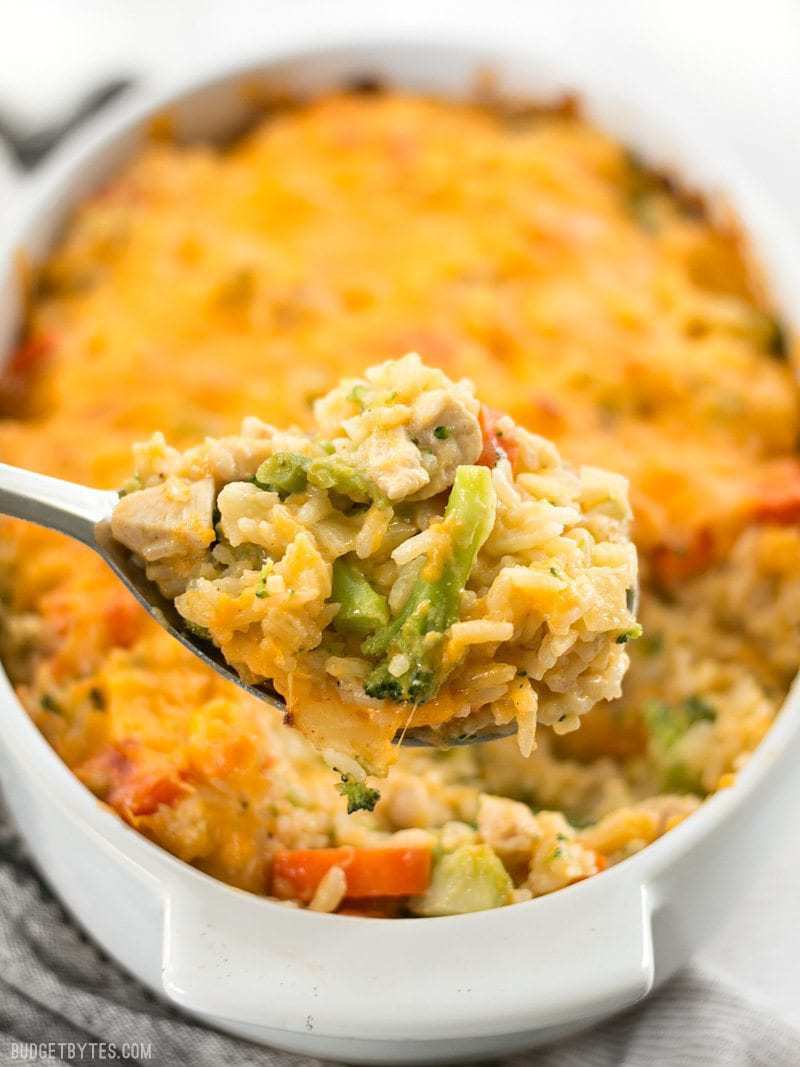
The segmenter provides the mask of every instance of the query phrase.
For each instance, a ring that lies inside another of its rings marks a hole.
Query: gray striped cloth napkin
[[[8,822],[0,820],[0,1063],[83,1064],[117,1056],[116,1062],[157,1067],[187,1064],[198,1067],[309,1067],[322,1062],[271,1050],[212,1031],[165,1005],[110,961],[71,921],[32,867]],[[743,995],[715,973],[695,967],[685,971],[644,1004],[602,1025],[552,1047],[516,1056],[506,1062],[509,1067],[718,1067],[797,1067],[800,1062],[800,1031],[776,1020],[768,1008]]]

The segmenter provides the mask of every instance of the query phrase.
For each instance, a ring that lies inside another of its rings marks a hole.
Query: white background
[[[800,230],[800,0],[601,0],[530,0],[481,2],[389,3],[356,4],[354,0],[329,0],[352,21],[356,7],[366,22],[434,28],[462,23],[499,25],[515,41],[545,36],[558,41],[575,60],[587,49],[602,55],[604,40],[613,39],[617,58],[622,48],[628,62],[608,68],[608,79],[621,95],[644,77],[675,106],[690,107],[727,149],[740,155],[783,212],[786,224]],[[0,112],[29,130],[58,119],[103,80],[128,75],[149,83],[240,50],[251,56],[277,20],[310,24],[329,5],[300,0],[62,0],[5,0],[0,11]],[[755,859],[751,893],[726,920],[725,930],[702,952],[701,959],[769,1003],[774,1011],[800,1026],[800,832],[776,861]],[[0,159],[0,208],[13,204]],[[800,767],[798,771],[798,827],[800,823]]]

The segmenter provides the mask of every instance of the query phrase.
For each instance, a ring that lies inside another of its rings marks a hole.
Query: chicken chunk
[[[348,458],[349,462],[367,476],[390,501],[404,500],[419,492],[430,484],[430,475],[424,464],[422,455],[401,426],[388,429],[381,429],[367,436]]]
[[[408,433],[420,452],[429,476],[428,484],[416,491],[412,499],[426,499],[439,493],[451,486],[458,466],[474,464],[482,451],[482,436],[473,396],[456,387],[437,389],[421,394],[412,406],[412,419],[408,426]]]
[[[492,847],[505,862],[509,863],[530,857],[533,849],[542,834],[535,815],[528,806],[518,801],[488,794],[483,794],[480,799],[478,814],[478,829],[483,840]]]
[[[471,382],[453,382],[438,369],[426,367],[417,354],[413,353],[368,370],[363,379],[349,379],[315,403],[315,415],[321,432],[329,437],[338,454],[366,476],[389,501],[422,500],[437,495],[451,486],[458,466],[474,464],[482,449],[482,435],[478,417],[480,409]]]
[[[214,539],[213,512],[215,497],[214,481],[209,477],[196,481],[173,477],[160,484],[134,492],[120,500],[112,515],[111,526],[113,536],[148,563],[170,558],[202,558],[207,547]]]

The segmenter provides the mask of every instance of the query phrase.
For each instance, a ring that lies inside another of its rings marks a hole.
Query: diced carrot
[[[141,633],[144,614],[142,610],[133,598],[128,593],[121,591],[113,594],[107,603],[104,613],[104,617],[110,640],[113,645],[126,648],[131,646]]]
[[[786,525],[800,522],[800,464],[791,460],[776,464],[758,490],[753,512],[754,517],[758,522]]]
[[[755,510],[755,518],[763,523],[772,523],[784,525],[793,524],[800,522],[800,484],[781,492],[775,492],[764,495]]]
[[[23,375],[33,374],[40,368],[50,355],[54,347],[54,339],[49,335],[43,334],[29,336],[14,352],[7,366],[7,372]]]
[[[161,805],[171,805],[190,792],[191,788],[175,774],[143,771],[130,774],[112,790],[108,797],[108,802],[123,813],[136,817],[153,814]]]
[[[505,454],[514,470],[518,458],[519,448],[516,441],[497,430],[497,423],[503,415],[493,409],[481,404],[479,419],[483,437],[483,449],[477,460],[477,464],[493,468],[501,457]]]
[[[655,581],[665,589],[669,589],[707,569],[721,553],[737,531],[749,522],[780,525],[800,524],[800,463],[796,458],[778,460],[764,465],[755,479],[742,487],[743,491],[737,496],[735,509],[729,515],[718,515],[713,527],[705,526],[690,532],[684,543],[665,543],[654,546],[650,554],[650,561]]]
[[[94,793],[106,797],[123,775],[128,772],[130,761],[117,747],[109,746],[96,753],[78,766],[77,775],[82,782]]]
[[[595,862],[598,874],[608,868],[608,859],[601,853],[595,851]],[[570,884],[576,884],[595,876],[593,875],[580,875],[579,877],[573,880]]]
[[[192,791],[191,787],[181,778],[176,768],[156,766],[144,756],[137,760],[131,751],[126,751],[129,747],[123,742],[121,746],[110,747],[96,754],[79,768],[78,775],[87,786],[102,797],[126,819],[152,814],[162,805],[171,805]]]
[[[347,885],[346,898],[355,900],[409,896],[424,892],[429,883],[431,863],[430,848],[385,848],[365,849],[346,846],[338,848],[313,849],[280,851],[275,854],[272,865],[272,893],[280,899],[298,899],[306,902],[311,900],[322,878],[333,865],[340,866],[344,871]]]
[[[675,587],[679,583],[700,573],[711,564],[714,554],[714,535],[708,527],[702,527],[691,534],[689,540],[681,545],[661,544],[655,546],[651,553],[650,560],[654,576],[658,584],[665,588]]]
[[[566,416],[564,406],[554,396],[541,392],[537,392],[531,396],[526,405],[525,424],[532,430],[545,436],[557,436],[563,433],[566,423]]]
[[[11,355],[0,373],[0,413],[6,413],[16,417],[28,412],[34,399],[35,387],[56,346],[54,337],[48,334],[37,334],[29,337],[19,345]]]

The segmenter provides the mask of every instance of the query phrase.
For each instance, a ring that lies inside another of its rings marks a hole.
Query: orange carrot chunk
[[[272,894],[280,899],[297,899],[307,902],[311,900],[323,876],[335,865],[343,869],[347,884],[346,899],[384,898],[416,895],[425,891],[430,880],[431,852],[425,848],[384,848],[366,849],[346,846],[338,848],[308,849],[279,851],[273,856],[272,873]]]
[[[517,442],[497,429],[497,424],[503,414],[485,405],[481,405],[479,418],[483,439],[483,449],[476,462],[480,465],[493,468],[504,453],[507,457],[512,468],[515,468],[519,450]]]
[[[166,761],[148,759],[147,755],[136,757],[137,745],[122,741],[119,747],[111,746],[97,753],[79,767],[78,776],[91,789],[96,792],[125,819],[129,821],[138,817],[153,814],[162,805],[171,806],[191,792],[193,788],[182,779],[178,770],[168,765]]]
[[[146,615],[133,597],[125,591],[120,591],[114,593],[109,599],[104,610],[104,618],[110,640],[113,645],[129,648],[140,635],[143,625],[146,620]]]
[[[759,488],[754,506],[754,517],[758,522],[785,525],[800,523],[800,464],[792,460],[779,462],[773,465],[763,483]]]
[[[691,533],[685,543],[680,545],[657,544],[651,552],[650,562],[655,580],[661,588],[670,589],[695,576],[709,567],[713,561],[715,545],[713,532],[705,526]]]

